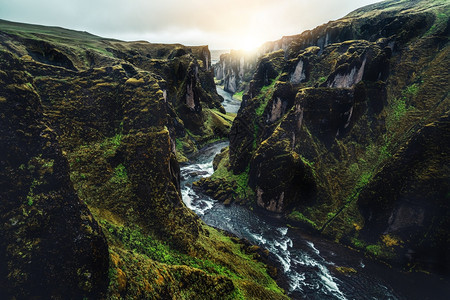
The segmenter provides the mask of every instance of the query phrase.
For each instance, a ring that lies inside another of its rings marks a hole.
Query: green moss
[[[259,104],[255,110],[255,112],[258,117],[262,116],[263,113],[268,103],[272,97],[275,90],[275,87],[274,89],[276,83],[280,77],[280,75],[278,75],[269,85],[265,86],[262,87],[259,94],[257,95],[255,99],[259,102]]]
[[[356,238],[352,238],[351,241],[352,245],[357,248],[360,249],[364,249],[366,245],[365,242],[360,240]]]
[[[42,166],[44,168],[52,168],[54,164],[54,160],[48,160],[50,161],[46,161]]]
[[[334,212],[329,212],[327,215],[327,219],[331,219],[335,217],[336,213]]]
[[[337,271],[343,274],[349,275],[347,274],[354,274],[358,272],[353,268],[351,267],[347,267],[339,266],[335,268],[336,270]]]
[[[113,146],[118,147],[120,146],[120,143],[122,138],[122,134],[116,134],[115,136],[111,138],[111,142]]]
[[[349,173],[352,174],[358,174],[360,170],[359,167],[360,166],[356,163],[352,163],[354,164],[351,164],[348,170]]]
[[[110,138],[105,139],[101,144],[100,142],[100,147],[103,149],[104,153],[103,155],[106,157],[113,156],[118,148],[120,147],[123,136],[121,133],[120,133]]]
[[[314,162],[312,162],[307,159],[301,155],[300,156],[300,157],[303,163],[310,167],[311,168],[315,167],[314,166]]]
[[[176,145],[176,148],[177,152],[182,152],[183,150],[183,144],[181,140],[177,138],[175,141]]]
[[[419,90],[419,88],[418,84],[415,83],[407,87],[406,88],[402,93],[403,95],[407,97],[410,96],[416,96]]]
[[[236,193],[236,197],[243,199],[251,199],[253,195],[253,192],[248,185],[249,167],[248,165],[245,171],[240,174],[234,174],[234,171],[228,170],[229,160],[228,154],[219,164],[216,170],[211,177],[211,180],[218,181],[223,181],[228,182],[232,184],[235,183],[237,187],[234,192]]]
[[[412,111],[416,108],[411,104],[413,99],[418,93],[421,87],[416,83],[408,86],[401,92],[401,96],[393,99],[389,105],[387,111],[386,124],[388,129],[395,132],[395,128],[408,112]]]
[[[133,225],[128,227],[114,225],[104,220],[103,219],[100,223],[108,233],[122,243],[126,250],[127,249],[142,254],[155,261],[171,265],[185,265],[200,269],[209,274],[223,275],[233,278],[239,278],[239,276],[223,266],[213,262],[211,260],[192,257],[182,253],[172,248],[167,244],[145,233],[138,227]]]
[[[305,216],[300,212],[294,210],[288,215],[288,219],[300,222],[305,223],[311,226],[315,229],[317,229],[319,228],[316,223]]]
[[[406,113],[407,109],[406,106],[406,102],[405,98],[395,98],[392,103],[391,108],[392,108],[392,112],[391,113],[394,120],[398,122]]]
[[[228,114],[224,114],[216,109],[204,108],[202,112],[203,118],[203,125],[199,128],[188,130],[190,129],[184,128],[189,138],[195,140],[197,147],[201,147],[207,144],[212,143],[216,141],[223,140],[227,138],[230,129],[235,116]]]
[[[447,10],[436,14],[436,18],[434,23],[426,33],[425,36],[431,35],[436,33],[439,32],[437,31],[446,27],[443,26],[445,26],[449,17],[448,14],[449,14],[448,10]]]
[[[101,218],[100,223],[107,237],[110,249],[114,249],[111,256],[115,267],[111,268],[109,272],[111,294],[117,293],[119,286],[119,273],[126,273],[127,295],[158,294],[153,291],[163,287],[176,293],[179,299],[201,299],[207,291],[221,294],[220,299],[255,299],[254,292],[263,293],[265,298],[276,299],[286,299],[282,291],[268,275],[264,264],[254,260],[252,255],[246,253],[241,249],[242,245],[234,242],[229,238],[214,229],[205,227],[209,233],[208,237],[200,236],[196,248],[203,254],[190,256],[177,250],[164,241],[134,225],[118,225]],[[234,290],[222,291],[224,277],[233,282]],[[147,274],[149,269],[156,274]],[[254,290],[247,289],[250,283]]]
[[[215,256],[215,260],[218,262],[222,261],[231,270],[238,275],[239,278],[232,279],[236,286],[240,290],[236,295],[243,295],[243,299],[286,299],[284,292],[267,273],[266,266],[253,258],[254,254],[250,254],[242,248],[241,244],[233,242],[231,238],[222,234],[215,229],[209,227],[209,238],[201,241],[202,246]],[[217,252],[217,248],[222,249],[222,252]],[[255,295],[258,290],[259,292]]]
[[[367,245],[366,248],[367,251],[373,255],[378,256],[381,254],[381,246],[377,245]]]
[[[118,184],[124,184],[128,182],[128,177],[126,169],[124,165],[123,164],[119,164],[114,170],[113,176],[110,178],[111,182]]]
[[[30,187],[26,198],[27,200],[27,204],[30,206],[32,206],[39,196],[35,194],[35,188],[44,183],[36,178],[34,178]]]
[[[241,91],[233,94],[233,98],[237,100],[242,101],[244,91]]]

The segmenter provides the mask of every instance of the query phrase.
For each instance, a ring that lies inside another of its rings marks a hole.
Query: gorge
[[[0,20],[0,299],[446,299],[450,295],[449,134],[449,2],[440,0],[387,1],[356,9],[344,17],[299,34],[264,44],[254,52],[232,51],[217,56],[206,46],[129,42],[103,38],[85,32]]]

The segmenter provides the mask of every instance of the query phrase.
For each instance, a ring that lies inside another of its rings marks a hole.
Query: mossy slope
[[[33,80],[18,59],[9,53],[0,50],[0,107],[1,111],[0,122],[0,185],[1,189],[0,216],[1,227],[0,234],[0,297],[4,299],[57,298],[81,298],[85,297],[98,298],[105,295],[108,282],[108,248],[104,235],[85,204],[80,200],[69,179],[69,165],[57,139],[58,135],[48,125],[39,96],[33,84]]]
[[[57,236],[49,238],[49,246],[33,249],[34,242],[24,239],[28,252],[8,247],[14,236],[13,232],[2,230],[1,264],[8,264],[8,255],[16,255],[11,259],[18,265],[2,268],[1,290],[11,297],[14,290],[20,288],[21,294],[44,298],[52,297],[61,298],[61,294],[97,298],[102,295],[112,299],[123,298],[213,299],[258,298],[286,299],[284,293],[268,274],[267,266],[258,259],[258,254],[246,250],[246,246],[207,226],[185,206],[181,199],[179,169],[176,152],[195,151],[196,146],[227,135],[232,121],[224,112],[214,86],[207,47],[185,47],[181,45],[155,45],[143,42],[129,43],[104,39],[80,32],[0,21],[2,64],[2,80],[18,78],[17,85],[3,85],[0,104],[13,108],[2,111],[2,119],[8,126],[2,126],[2,138],[15,137],[17,129],[30,143],[6,144],[8,148],[2,149],[2,161],[18,172],[6,168],[1,185],[7,185],[14,179],[16,185],[1,190],[10,191],[5,204],[20,201],[13,207],[2,207],[2,223],[9,222],[3,214],[35,212],[39,217],[43,211],[37,210],[46,198],[64,201],[63,214],[58,213],[59,206],[43,215],[48,219],[57,218]],[[50,277],[42,277],[45,282],[31,282],[43,268],[33,266],[28,281],[17,278],[28,272],[26,261],[15,259],[17,255],[31,255],[51,267],[44,250],[51,254],[57,263]],[[23,223],[23,230],[15,234],[43,240],[44,225],[35,221]],[[27,114],[31,116],[25,121],[42,126],[32,132],[15,128]],[[51,169],[62,179],[49,186],[44,181]],[[52,244],[57,242],[71,248],[67,253]],[[27,162],[31,157],[38,156],[32,161],[36,168],[29,172]],[[29,98],[34,100],[28,106],[20,104]],[[26,191],[17,187],[22,181],[27,187]],[[48,147],[57,154],[45,155]],[[22,96],[21,91],[30,91]]]
[[[449,48],[448,43],[449,5],[444,1],[386,1],[360,9],[337,21],[333,21],[301,34],[280,40],[284,46],[280,50],[261,57],[243,100],[242,106],[231,128],[229,155],[222,160],[228,160],[227,171],[237,176],[244,174],[248,180],[243,189],[251,188],[249,201],[274,212],[285,212],[289,220],[392,262],[432,270],[449,270],[448,252],[439,250],[449,244],[448,221],[448,154],[443,150],[449,147],[448,138],[434,139],[439,135],[446,138],[448,131],[448,117]],[[205,187],[213,195],[221,193],[219,183],[211,184],[214,174]]]

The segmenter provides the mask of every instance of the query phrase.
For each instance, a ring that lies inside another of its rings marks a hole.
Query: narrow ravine
[[[227,112],[230,113],[237,113],[240,107],[241,102],[233,98],[231,94],[225,91],[220,87],[217,87],[217,91],[219,95],[220,95],[224,98],[224,102],[222,104]]]
[[[374,281],[370,284],[361,283],[360,291],[354,291],[354,281],[349,276],[349,282],[345,282],[332,275],[328,269],[335,264],[321,256],[321,251],[317,249],[313,242],[293,237],[289,228],[280,224],[276,219],[265,218],[241,206],[233,205],[226,207],[217,201],[193,190],[191,184],[202,177],[210,176],[213,172],[212,159],[223,147],[227,146],[229,142],[220,142],[203,148],[190,164],[183,166],[181,170],[182,179],[182,190],[183,200],[187,206],[201,217],[207,224],[227,231],[241,238],[245,238],[250,242],[269,250],[281,266],[281,270],[287,278],[288,294],[295,299],[307,298],[312,299],[360,299],[370,295],[369,299],[397,299],[393,292],[380,282]],[[363,261],[359,266],[363,268]]]
[[[228,142],[224,141],[209,145],[200,150],[189,163],[181,167],[182,183],[182,194],[184,203],[199,216],[207,224],[227,231],[256,245],[269,250],[273,259],[279,264],[280,270],[286,279],[286,288],[289,296],[294,299],[410,299],[410,295],[401,295],[391,287],[392,281],[407,290],[412,281],[408,278],[400,279],[403,273],[393,271],[387,267],[374,262],[360,254],[341,246],[316,237],[310,237],[296,229],[290,228],[275,217],[259,212],[255,212],[241,206],[235,205],[226,206],[192,189],[192,183],[213,173],[212,161],[214,157],[222,148],[227,146]],[[218,92],[225,98],[224,106],[227,111],[237,111],[240,103],[229,94],[218,88]],[[337,266],[351,267],[350,272],[344,273],[336,271]]]

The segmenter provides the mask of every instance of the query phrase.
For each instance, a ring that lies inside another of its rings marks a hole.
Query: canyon
[[[263,53],[253,71],[235,64],[226,72],[254,72],[252,79],[236,88],[245,90],[241,107],[231,129],[229,148],[217,158],[215,175],[198,183],[207,194],[225,201],[256,205],[274,213],[280,213],[293,224],[324,235],[394,264],[445,272],[448,268],[448,234],[441,230],[448,227],[448,102],[448,4],[441,1],[386,1],[354,11],[338,21],[333,21],[301,34],[265,44],[258,53]],[[222,70],[230,55],[236,57],[230,61],[239,61],[240,54],[236,52],[222,57],[213,69]],[[225,90],[234,76],[223,78]]]
[[[208,46],[154,44],[142,41],[128,42],[103,38],[87,33],[60,28],[0,21],[0,298],[7,299],[321,299],[388,295],[401,299],[405,296],[380,281],[379,290],[362,290],[351,296],[352,279],[379,280],[353,264],[333,263],[333,251],[367,260],[371,266],[381,262],[408,278],[418,272],[417,282],[433,281],[432,299],[445,298],[449,272],[449,109],[449,2],[436,0],[393,1],[388,0],[353,11],[344,17],[294,36],[263,44],[256,52],[233,51],[222,54],[214,65]],[[309,295],[301,292],[309,285],[302,282],[307,274],[316,274],[322,294],[312,289]],[[290,269],[303,252],[314,258],[310,268]],[[265,228],[264,235],[242,233],[244,228],[255,226]],[[220,219],[229,213],[229,221]]]

